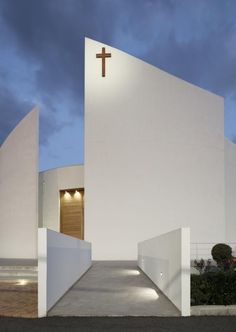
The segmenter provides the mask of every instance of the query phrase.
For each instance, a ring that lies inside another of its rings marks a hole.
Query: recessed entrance
[[[60,232],[83,240],[84,238],[84,189],[74,188],[76,189],[68,189],[60,191]]]

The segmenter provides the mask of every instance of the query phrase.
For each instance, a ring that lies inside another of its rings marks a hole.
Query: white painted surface
[[[42,172],[39,173],[39,226],[48,228],[54,230],[58,232],[60,231],[60,190],[78,188],[84,188],[84,168],[81,164],[67,167],[58,168]]]
[[[39,317],[46,316],[47,313],[52,307],[67,290],[88,270],[91,265],[91,244],[87,242],[44,228],[40,228],[38,231],[38,271],[39,269],[38,278],[38,313]]]
[[[38,228],[38,317],[42,317],[46,316],[47,312],[47,231],[49,231],[45,228]]]
[[[144,62],[118,50],[86,38],[85,49],[85,186],[86,190],[85,213],[85,239],[93,243],[93,259],[135,259],[137,242],[180,227],[191,226],[192,242],[214,242],[223,241],[225,237],[224,184],[224,129],[223,98],[206,91],[166,73]],[[101,60],[96,58],[96,53],[100,53],[102,46],[106,46],[106,52],[112,52],[112,57],[106,60],[106,78],[101,77]]]
[[[158,287],[175,305],[180,311],[183,316],[190,316],[190,232],[189,228],[181,228],[156,237],[139,243],[138,246],[138,265]]]
[[[37,255],[37,238],[38,216],[38,110],[34,109],[17,125],[4,142],[0,148],[0,258],[19,258],[34,259]]]
[[[225,142],[225,200],[226,222],[226,242],[235,242],[236,238],[236,145],[226,139]]]

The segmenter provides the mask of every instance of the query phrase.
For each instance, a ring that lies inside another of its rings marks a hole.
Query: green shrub
[[[216,273],[207,273],[200,275],[191,275],[191,305],[202,305],[206,304],[224,305],[236,304],[236,271],[229,271],[225,272],[221,271]]]
[[[196,305],[205,304],[209,303],[210,289],[209,284],[208,284],[206,279],[202,277],[204,275],[191,275],[191,305]]]
[[[232,248],[229,246],[225,244],[221,243],[217,244],[212,248],[212,249],[211,253],[213,258],[216,262],[219,267],[224,269],[225,270],[229,268],[231,259],[232,257]]]

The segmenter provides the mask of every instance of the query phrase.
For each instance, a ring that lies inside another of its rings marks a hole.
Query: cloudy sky
[[[40,170],[71,164],[83,163],[83,93],[84,37],[86,36],[116,47],[183,79],[225,97],[225,136],[236,142],[236,0],[59,0],[0,0],[0,145],[14,127],[34,105],[38,105],[41,111],[40,118]]]

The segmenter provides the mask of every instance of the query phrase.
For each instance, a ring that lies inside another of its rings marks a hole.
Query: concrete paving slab
[[[24,283],[19,282],[22,280],[2,281],[0,279],[0,316],[19,317],[35,318],[38,314],[37,305],[38,303],[37,298],[38,290],[38,286],[36,282],[27,281],[23,279]],[[1,328],[0,326],[0,330],[3,331]]]
[[[236,315],[236,305],[201,305],[197,306],[192,306],[191,309],[191,315],[194,316],[227,316]]]
[[[26,280],[29,282],[37,282],[38,276],[38,267],[36,266],[28,265],[24,266],[16,265],[0,265],[0,282],[7,281],[12,282],[22,280]]]
[[[95,261],[91,268],[57,303],[49,312],[48,316],[60,315],[61,316],[179,316],[180,312],[160,291],[152,282],[137,266],[137,261]]]
[[[38,264],[38,263],[37,259],[8,259],[0,258],[0,266],[37,266]]]

